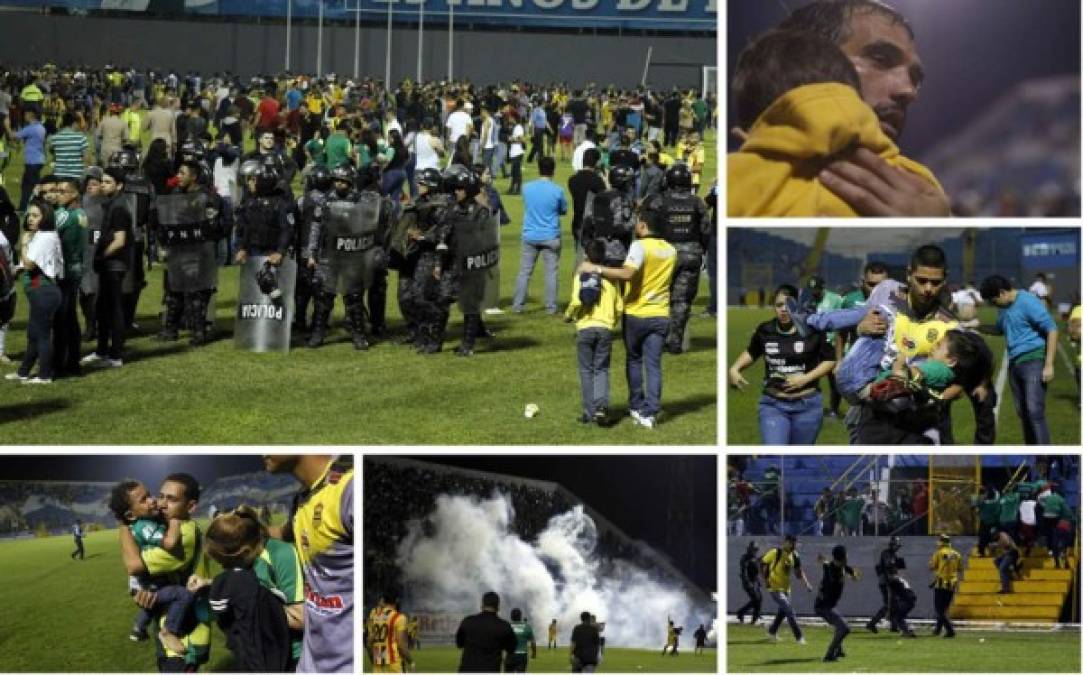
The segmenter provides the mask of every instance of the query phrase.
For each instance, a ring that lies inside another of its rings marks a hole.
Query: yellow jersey
[[[376,672],[403,672],[403,663],[398,644],[398,635],[405,635],[407,628],[407,617],[393,608],[385,607],[373,618],[369,634],[369,643],[373,664],[377,668]]]
[[[791,589],[790,578],[793,571],[800,570],[800,559],[796,550],[788,552],[779,547],[771,549],[761,558],[761,562],[768,567],[766,582],[768,591],[789,593]]]
[[[577,331],[593,328],[603,328],[611,331],[615,330],[624,307],[623,299],[616,285],[612,282],[603,278],[601,282],[601,291],[599,300],[589,307],[583,305],[579,297],[581,285],[580,275],[576,274],[573,281],[571,296],[571,300],[565,312],[565,319],[570,320],[575,320]]]
[[[818,177],[820,170],[839,154],[855,146],[864,147],[877,154],[890,165],[903,169],[925,180],[938,190],[943,190],[930,170],[900,154],[898,147],[881,130],[878,118],[852,87],[837,83],[822,83],[797,87],[780,96],[765,110],[748,131],[748,137],[739,150],[727,156],[728,215],[732,217],[837,217],[858,215],[852,207],[824,186]]]
[[[670,288],[677,258],[675,248],[665,240],[653,236],[633,241],[623,266],[635,269],[636,273],[625,286],[624,303],[624,314],[640,318],[657,318],[669,316]]]
[[[900,353],[904,355],[908,364],[916,358],[929,356],[937,342],[949,331],[958,327],[959,321],[939,319],[922,320],[912,318],[900,312],[895,317],[892,332],[892,344],[896,354]]]
[[[934,553],[930,560],[930,567],[934,573],[934,584],[936,588],[945,589],[954,589],[958,582],[958,577],[961,565],[961,554],[949,545],[941,545]]]
[[[160,547],[150,548],[141,552],[141,557],[149,575],[171,578],[171,583],[184,585],[193,573],[207,580],[213,578],[208,558],[204,553],[201,531],[194,520],[185,520],[180,527],[182,558],[177,558]],[[167,657],[183,657],[190,663],[204,663],[209,659],[211,632],[211,616],[206,594],[196,599],[194,612],[198,622],[189,634],[180,637],[186,648],[186,652],[181,654],[173,652],[161,645]],[[161,629],[165,627],[166,616],[163,612],[157,620]]]

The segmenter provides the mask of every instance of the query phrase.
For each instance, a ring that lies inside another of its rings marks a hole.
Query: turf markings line
[[[997,401],[994,410],[994,415],[995,423],[999,422],[999,412],[1003,399],[1002,394],[1007,377],[1008,354],[1007,349],[1005,349],[1000,368],[996,378],[995,390],[997,397]]]
[[[1057,350],[1067,368],[1069,373],[1074,373],[1075,368],[1068,354],[1069,349],[1059,340],[1057,342],[1058,349]]]

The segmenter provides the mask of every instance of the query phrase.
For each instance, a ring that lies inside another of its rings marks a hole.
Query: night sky
[[[665,483],[669,468],[678,456],[617,456],[517,455],[513,456],[418,456],[411,459],[560,483],[632,537],[641,539],[660,551],[666,551],[667,513],[667,495],[670,489],[692,490],[694,494],[694,527],[693,544],[696,561],[694,568],[681,570],[705,590],[714,591],[717,587],[717,458],[713,456],[679,456],[692,464],[692,485],[672,486]]]
[[[918,99],[910,108],[900,146],[904,153],[919,160],[940,141],[951,137],[992,107],[995,101],[1025,79],[1080,73],[1080,1],[1068,0],[886,0],[910,21],[927,75]],[[727,83],[740,52],[753,36],[774,26],[793,9],[807,4],[806,0],[729,0],[728,5]]]
[[[217,478],[263,470],[261,455],[178,455],[156,454],[152,455],[52,455],[0,456],[0,480],[33,480],[113,482],[126,478],[141,480],[154,491],[166,475],[175,472],[191,473],[203,485],[208,485]]]

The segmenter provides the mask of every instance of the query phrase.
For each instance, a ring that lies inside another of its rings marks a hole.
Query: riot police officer
[[[242,202],[236,213],[238,249],[234,260],[242,266],[250,255],[267,255],[269,264],[279,266],[290,251],[296,225],[293,201],[280,188],[281,177],[270,165],[242,166],[247,189],[251,193]]]
[[[388,197],[380,196],[380,225],[376,255],[372,259],[376,266],[371,271],[371,283],[367,286],[366,295],[370,333],[373,338],[382,338],[386,332],[386,308],[388,265],[388,234],[395,215],[394,205]],[[360,168],[357,173],[357,187],[360,192],[369,194],[370,198],[375,195],[381,195],[381,184],[382,180],[380,167],[375,161],[366,166]]]
[[[256,138],[257,144],[255,149],[241,156],[241,163],[251,160],[255,160],[264,165],[272,167],[279,177],[279,186],[280,191],[292,197],[292,180],[297,171],[297,166],[289,156],[279,146],[273,130],[267,129],[257,131]],[[247,188],[243,190],[243,197],[248,197]]]
[[[901,539],[897,536],[892,536],[887,547],[881,551],[880,557],[875,569],[877,575],[879,588],[883,601],[883,605],[869,621],[866,626],[869,631],[877,633],[877,623],[886,616],[890,618],[891,632],[897,632],[899,629],[894,618],[894,614],[891,614],[890,579],[893,572],[906,568],[905,560],[897,554],[901,547]]]
[[[617,267],[622,266],[632,239],[635,226],[634,201],[628,197],[628,187],[634,183],[635,171],[628,166],[615,166],[610,171],[608,177],[609,189],[597,194],[589,193],[584,209],[581,239],[584,244],[596,238],[602,238],[606,243],[606,266]]]
[[[434,168],[420,170],[417,175],[418,193],[413,203],[405,207],[389,238],[389,266],[398,271],[397,296],[401,312],[407,328],[407,334],[402,342],[420,348],[429,343],[420,341],[420,327],[426,324],[426,315],[434,310],[424,295],[434,268],[435,234],[450,200],[441,190],[443,180],[440,171]],[[423,265],[427,271],[418,272],[419,265]]]
[[[445,213],[448,237],[444,241],[452,255],[452,265],[447,282],[451,287],[453,295],[457,295],[464,318],[464,332],[462,342],[455,352],[460,356],[471,356],[477,336],[490,336],[484,325],[481,314],[489,268],[499,263],[500,240],[498,223],[494,221],[498,216],[477,200],[481,187],[480,177],[466,167],[455,165],[445,173],[446,190],[453,195],[454,203]]]
[[[141,292],[146,287],[144,263],[143,258],[146,251],[147,233],[150,209],[154,196],[153,186],[140,173],[140,159],[138,151],[134,146],[125,146],[120,150],[115,152],[109,161],[109,166],[119,168],[124,171],[125,179],[122,198],[133,217],[132,229],[133,241],[129,251],[127,272],[122,282],[122,291],[125,325],[130,329],[138,328],[135,323],[136,312]]]
[[[367,350],[370,346],[363,292],[372,285],[372,277],[383,249],[379,233],[383,201],[378,193],[357,191],[354,186],[358,175],[351,164],[343,162],[331,169],[332,190],[311,228],[308,265],[316,271],[319,287],[316,297],[312,331],[306,346],[313,348],[320,346],[326,337],[336,294],[341,293],[354,347],[358,350]]]
[[[692,173],[686,164],[678,162],[671,165],[665,172],[665,191],[648,201],[650,208],[662,214],[663,237],[677,250],[677,263],[672,279],[670,293],[670,321],[666,338],[666,350],[673,354],[680,354],[683,350],[683,340],[692,305],[697,293],[700,273],[709,236],[709,215],[705,203],[692,192]]]
[[[177,186],[170,194],[157,196],[152,214],[152,231],[166,253],[166,273],[164,278],[165,308],[160,339],[170,341],[177,339],[182,317],[187,312],[191,326],[191,344],[198,347],[206,342],[207,314],[211,299],[217,285],[217,241],[221,235],[221,217],[223,206],[221,198],[200,180],[204,169],[193,159],[182,160],[177,173]]]
[[[314,254],[310,247],[310,238],[313,225],[321,216],[332,187],[331,173],[327,167],[316,163],[306,177],[304,192],[298,200],[298,210],[300,214],[300,225],[295,243],[299,259],[302,263],[299,268],[295,292],[296,311],[294,325],[304,331],[308,331],[311,325],[307,316],[309,304],[318,292],[318,287],[315,280],[315,269],[305,264]]]

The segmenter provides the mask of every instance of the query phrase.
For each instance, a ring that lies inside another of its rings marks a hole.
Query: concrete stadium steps
[[[1018,580],[1013,582],[1013,589],[1015,593],[1059,593],[1064,592],[1064,581],[1038,581]],[[1000,588],[999,580],[993,581],[981,581],[965,580],[961,582],[955,597],[957,601],[964,594],[995,594]]]
[[[1026,621],[1056,623],[1061,613],[1061,606],[1006,606],[953,606],[949,616],[954,619],[985,620],[1003,620]]]
[[[1072,569],[1035,569],[1024,567],[1021,573],[1021,580],[1042,581],[1057,581],[1070,582],[1072,575]],[[964,578],[975,581],[1000,581],[999,571],[991,566],[987,568],[972,568],[966,570]]]
[[[1049,555],[1049,551],[1045,546],[1035,545],[1031,547],[1029,558],[1048,557]],[[979,552],[977,546],[973,546],[970,550],[966,552],[967,558],[975,559],[979,559]],[[991,560],[993,556],[988,556],[988,550],[987,555]]]
[[[986,607],[1009,606],[1029,607],[1038,606],[1060,606],[1063,602],[1065,593],[1061,592],[1016,592],[1002,595],[986,593],[960,593],[955,596],[955,603],[957,607]]]
[[[1045,570],[1056,569],[1056,562],[1050,557],[1041,557],[1033,556],[1022,559],[1024,570]],[[974,556],[970,560],[969,570],[979,571],[991,570],[996,571],[995,558],[991,557],[979,558]]]

